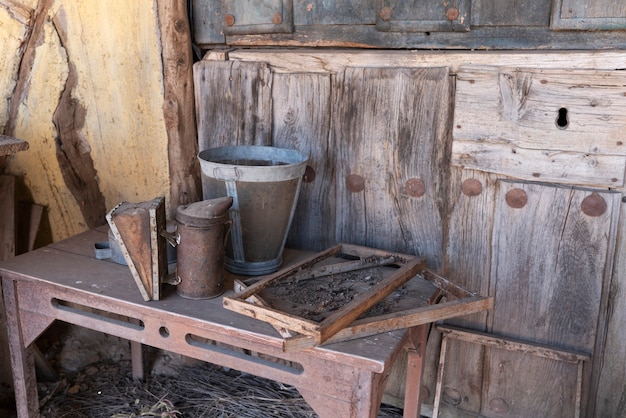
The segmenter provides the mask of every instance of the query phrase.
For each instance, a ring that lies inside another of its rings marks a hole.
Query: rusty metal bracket
[[[223,17],[222,24],[222,30],[225,35],[244,35],[278,33],[292,33],[294,30],[294,23],[293,0],[265,0],[255,1],[254,7],[251,7],[249,1],[241,0],[221,0],[221,8]]]

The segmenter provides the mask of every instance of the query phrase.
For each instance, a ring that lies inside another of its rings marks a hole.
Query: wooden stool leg
[[[408,361],[407,368],[405,390],[404,407],[403,418],[419,418],[421,404],[420,395],[423,370],[424,357],[426,348],[428,329],[429,325],[425,324],[410,329],[411,335],[410,340],[410,344],[407,348]]]
[[[9,338],[9,347],[11,354],[11,366],[13,375],[14,389],[18,418],[22,418],[35,417],[39,416],[39,407],[35,366],[34,351],[32,347],[24,347],[23,344],[22,330],[19,317],[18,303],[15,288],[15,281],[8,279],[2,279],[2,291],[4,300]]]

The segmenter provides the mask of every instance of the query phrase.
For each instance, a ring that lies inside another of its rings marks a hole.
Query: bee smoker
[[[232,196],[200,201],[188,205],[178,206],[176,213],[176,225],[177,261],[176,274],[178,283],[176,292],[182,297],[190,299],[207,299],[221,295],[224,290],[224,276],[223,272],[224,248],[230,225],[228,211],[233,202]]]

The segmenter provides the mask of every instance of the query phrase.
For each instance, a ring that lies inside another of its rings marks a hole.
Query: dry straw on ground
[[[166,418],[185,417],[254,418],[312,418],[317,416],[293,387],[232,370],[227,370],[207,364],[181,367],[175,375],[150,375],[143,381],[132,380],[130,363],[124,361],[115,363],[102,363],[94,364],[72,377],[67,376],[56,382],[51,382],[40,387],[43,404],[41,410],[42,418],[114,418],[159,417]],[[402,417],[402,410],[383,404],[378,418]]]

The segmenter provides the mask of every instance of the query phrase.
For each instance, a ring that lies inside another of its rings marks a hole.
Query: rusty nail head
[[[527,195],[525,191],[521,189],[512,189],[506,193],[506,203],[511,207],[517,209],[524,207],[527,203],[528,199]]]
[[[355,174],[350,174],[346,179],[346,185],[348,189],[349,190],[354,193],[363,191],[365,187],[365,182],[363,178],[359,175]]]
[[[311,166],[307,165],[305,169],[305,172],[303,176],[303,182],[306,183],[310,183],[314,181],[315,179],[316,174],[315,170]]]
[[[464,194],[469,197],[478,196],[482,191],[482,185],[480,181],[476,179],[466,179],[462,184],[461,188],[463,193]]]
[[[584,198],[581,204],[581,209],[583,213],[589,216],[594,217],[600,216],[605,213],[607,209],[607,205],[605,199],[595,192],[590,195]]]
[[[383,7],[380,11],[379,16],[380,14],[380,18],[384,21],[388,21],[391,19],[392,15],[393,12],[391,7]]]
[[[224,24],[227,26],[233,26],[235,22],[235,18],[234,15],[230,14],[228,14],[224,16]]]
[[[449,21],[453,21],[459,18],[459,10],[455,7],[451,7],[446,10],[446,17]]]
[[[509,406],[507,402],[502,398],[494,398],[489,401],[489,407],[491,411],[498,413],[507,413],[509,410]]]
[[[420,197],[424,195],[426,190],[424,182],[420,179],[416,178],[411,178],[406,181],[405,185],[405,189],[407,194],[412,197]]]
[[[272,18],[272,22],[276,25],[280,25],[283,21],[283,18],[281,13],[275,13]]]

